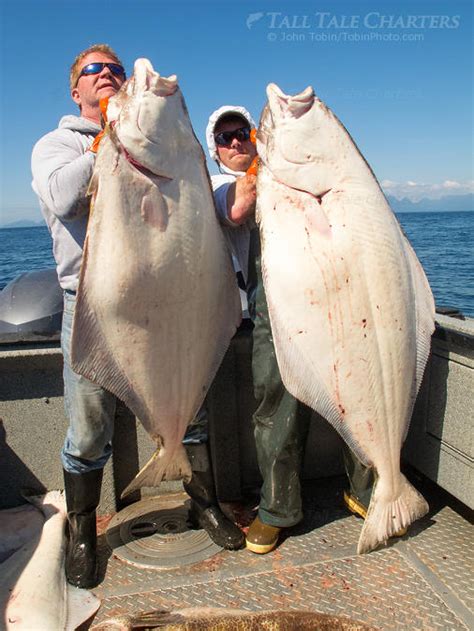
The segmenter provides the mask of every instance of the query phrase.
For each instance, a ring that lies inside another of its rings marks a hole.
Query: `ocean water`
[[[397,215],[424,268],[431,285],[437,306],[447,306],[456,308],[466,315],[474,317],[474,212],[401,213]],[[9,228],[0,230],[0,289],[21,273],[54,266],[51,238],[45,225],[31,228]]]
[[[437,307],[447,306],[459,309],[464,315],[474,317],[474,211],[463,212],[398,213],[397,217],[422,264],[431,286]]]

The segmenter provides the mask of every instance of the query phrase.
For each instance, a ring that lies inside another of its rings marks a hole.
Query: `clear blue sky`
[[[204,143],[204,131],[209,113],[222,104],[246,104],[257,119],[265,102],[265,85],[274,81],[287,93],[299,92],[310,84],[347,127],[388,193],[433,197],[472,190],[472,4],[470,0],[393,1],[373,0],[293,2],[274,0],[192,1],[130,0],[1,0],[1,150],[0,223],[27,218],[40,219],[37,203],[30,186],[30,157],[32,145],[40,136],[56,127],[61,115],[76,112],[68,91],[68,68],[77,53],[91,44],[104,41],[116,49],[130,74],[136,57],[148,57],[162,75],[177,73],[198,138]]]

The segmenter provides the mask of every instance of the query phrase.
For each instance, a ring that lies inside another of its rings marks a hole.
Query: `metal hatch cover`
[[[209,558],[223,550],[212,541],[205,530],[191,530],[187,523],[189,501],[183,501],[182,494],[180,497],[172,496],[168,498],[166,496],[146,498],[127,507],[116,514],[112,519],[106,531],[107,542],[112,549],[113,554],[121,560],[136,567],[155,569],[172,569],[194,564]]]

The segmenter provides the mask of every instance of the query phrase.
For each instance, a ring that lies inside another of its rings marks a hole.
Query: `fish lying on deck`
[[[290,393],[325,417],[336,429],[363,462],[376,468],[377,481],[358,545],[358,553],[369,551],[426,513],[429,505],[400,472],[400,453],[430,350],[430,341],[434,326],[434,300],[423,270],[389,206],[374,175],[343,125],[309,88],[294,96],[285,95],[275,84],[267,87],[268,103],[263,112],[257,137],[257,150],[261,159],[257,187],[257,214],[262,240],[262,270],[277,357],[284,384]]]
[[[241,610],[206,608],[190,608],[173,612],[155,611],[139,614],[108,619],[104,622],[91,627],[91,631],[129,631],[142,628],[155,629],[165,629],[169,631],[281,631],[369,631],[373,628],[347,618],[307,611],[272,611],[252,612]]]
[[[52,491],[43,496],[26,498],[41,512],[43,524],[28,531],[29,539],[24,539],[25,531],[22,527],[25,512],[34,522],[30,509],[10,511],[5,511],[11,530],[10,534],[2,527],[2,536],[13,541],[12,545],[16,545],[19,539],[15,532],[15,516],[22,531],[21,538],[21,546],[0,565],[0,630],[51,631],[73,630],[93,615],[99,607],[100,601],[89,591],[73,587],[67,584],[64,570],[65,552],[65,531],[66,509],[64,495],[61,491]]]
[[[72,363],[75,370],[118,396],[139,419],[158,447],[154,456],[125,490],[124,495],[141,486],[157,486],[163,478],[172,479],[191,476],[190,466],[181,443],[187,426],[198,410],[241,318],[240,297],[229,254],[215,214],[214,203],[203,151],[196,138],[175,76],[161,77],[146,58],[135,62],[133,76],[109,102],[107,115],[115,124],[101,142],[90,187],[93,197],[78,291],[72,342]]]
[[[31,504],[26,504],[10,509],[5,509],[0,512],[0,564],[3,562],[20,548],[29,541],[39,537],[44,521],[43,514]]]

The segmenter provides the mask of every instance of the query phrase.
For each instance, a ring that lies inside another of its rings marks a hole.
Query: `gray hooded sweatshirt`
[[[98,124],[78,116],[68,115],[60,120],[58,128],[42,137],[33,148],[31,165],[33,178],[32,186],[39,199],[41,209],[53,239],[53,253],[56,261],[59,281],[62,288],[73,291],[77,290],[78,280],[89,213],[89,199],[86,195],[94,166],[95,154],[87,150],[101,128]]]

